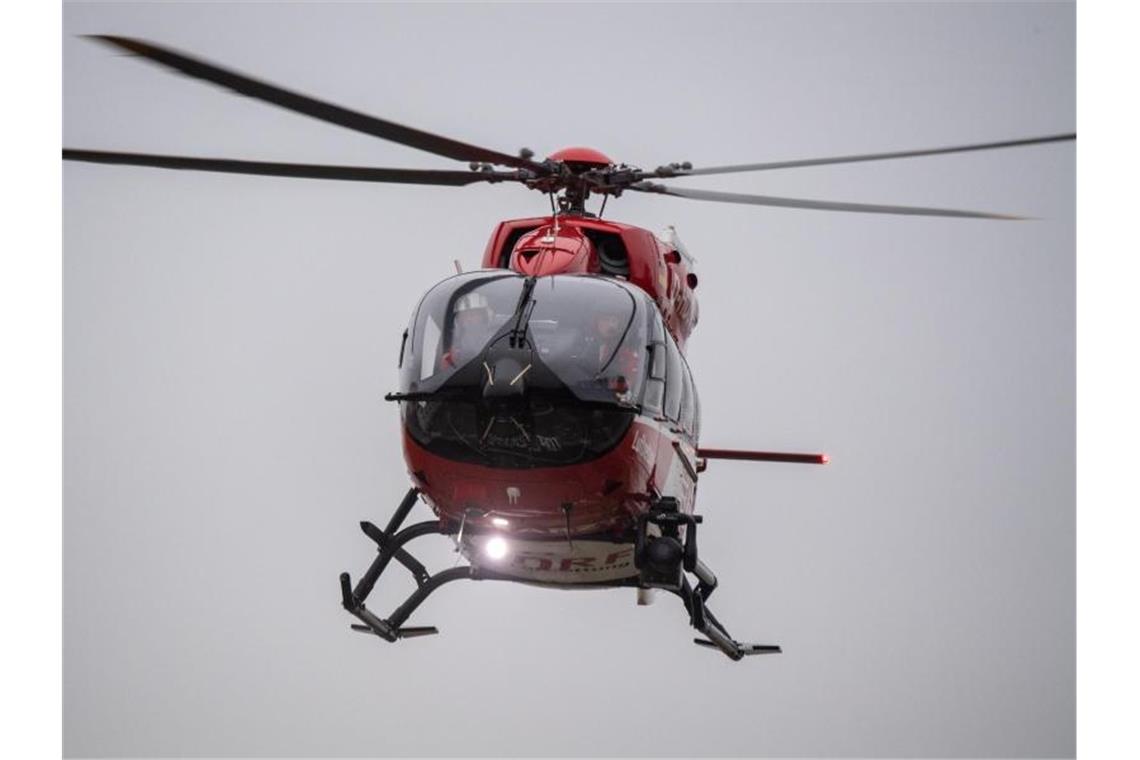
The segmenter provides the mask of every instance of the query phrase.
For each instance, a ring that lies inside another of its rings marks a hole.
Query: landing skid
[[[680,596],[690,614],[690,624],[708,638],[694,638],[694,643],[704,647],[718,649],[733,660],[739,660],[746,656],[764,654],[777,654],[783,652],[779,645],[754,644],[736,641],[727,632],[723,626],[707,608],[704,603],[706,596],[701,596],[699,584],[697,589],[691,589],[686,578],[681,589],[675,592]]]
[[[340,574],[342,606],[363,623],[352,625],[353,630],[375,634],[386,641],[393,642],[403,638],[437,634],[439,630],[433,626],[404,627],[403,624],[416,608],[436,589],[451,581],[471,578],[474,569],[468,566],[452,568],[433,575],[402,546],[420,536],[436,534],[446,535],[441,523],[435,520],[416,523],[400,531],[401,525],[416,502],[419,492],[413,487],[407,493],[383,531],[369,521],[361,522],[362,531],[377,543],[379,553],[354,588],[347,572]],[[394,558],[414,576],[418,588],[388,618],[380,618],[363,604],[379,579]]]
[[[434,574],[402,547],[413,539],[427,535],[453,535],[446,524],[438,520],[426,521],[400,528],[418,499],[419,491],[413,488],[408,491],[383,531],[367,520],[361,523],[362,531],[377,544],[379,553],[354,587],[347,571],[339,576],[343,607],[361,622],[350,626],[353,630],[377,636],[387,642],[438,634],[436,626],[405,626],[405,622],[426,598],[443,585],[458,580],[502,580],[519,582],[520,578],[471,565],[454,567]],[[643,569],[640,577],[628,578],[600,584],[566,584],[564,588],[630,587],[655,587],[667,590],[680,598],[689,614],[690,624],[707,638],[693,639],[698,645],[718,649],[735,661],[749,655],[777,653],[781,651],[779,646],[750,644],[734,640],[706,606],[706,601],[717,585],[716,576],[696,557],[695,524],[701,519],[677,513],[668,500],[661,500],[664,505],[656,505],[645,520],[638,521],[637,553],[642,551],[657,538],[646,536],[645,529],[647,522],[665,526],[663,536],[678,536],[677,525],[689,525],[682,558],[678,557],[676,570],[664,573]],[[416,581],[417,589],[386,618],[381,618],[365,606],[365,601],[393,559],[406,568]],[[690,570],[699,582],[694,589],[682,570]]]
[[[708,638],[693,640],[698,645],[718,649],[735,661],[749,655],[781,653],[780,646],[744,643],[734,640],[705,604],[719,583],[716,576],[698,556],[697,541],[697,525],[702,522],[702,517],[681,512],[675,499],[665,497],[655,501],[648,512],[639,517],[634,558],[643,585],[670,591],[680,597],[690,617],[690,624]],[[690,584],[686,571],[696,576],[698,582],[695,588]],[[657,527],[659,536],[650,535],[649,524]],[[685,530],[682,540],[681,527]]]

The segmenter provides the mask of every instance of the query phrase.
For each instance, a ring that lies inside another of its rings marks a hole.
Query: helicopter
[[[458,272],[426,290],[400,339],[397,389],[384,397],[400,407],[404,457],[411,484],[383,529],[366,519],[359,527],[377,546],[377,556],[354,584],[349,573],[339,575],[341,606],[357,620],[352,629],[392,642],[439,633],[435,626],[406,625],[414,611],[441,586],[459,580],[497,580],[557,589],[633,588],[644,605],[657,590],[679,597],[701,645],[738,660],[750,655],[780,653],[780,646],[737,641],[707,606],[718,580],[698,550],[697,484],[711,459],[827,465],[826,454],[723,449],[700,446],[700,400],[684,351],[699,319],[696,263],[671,226],[661,233],[603,218],[607,201],[630,191],[706,201],[827,211],[1004,220],[1023,217],[967,210],[823,201],[691,189],[657,182],[699,176],[918,157],[1073,141],[1073,133],[935,148],[708,167],[678,161],[647,170],[615,161],[592,147],[566,147],[541,160],[527,147],[511,154],[465,143],[328,103],[147,41],[99,34],[91,39],[186,75],[309,117],[469,165],[459,169],[417,169],[289,163],[63,148],[64,160],[252,175],[458,187],[484,183],[520,185],[548,196],[550,214],[502,221],[493,229],[478,270]],[[410,572],[417,588],[385,618],[365,603],[393,561]],[[449,537],[468,564],[432,573],[405,546],[429,534]],[[433,512],[432,518],[405,526],[412,509],[421,501]],[[597,212],[586,210],[590,197],[602,198]]]

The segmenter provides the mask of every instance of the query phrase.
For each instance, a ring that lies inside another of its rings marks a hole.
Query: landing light
[[[495,527],[502,528],[509,526],[509,520],[505,518],[496,516],[491,519],[491,522]]]
[[[499,536],[495,536],[488,540],[484,546],[484,550],[487,556],[493,560],[499,560],[505,557],[508,552],[508,545],[505,539]]]

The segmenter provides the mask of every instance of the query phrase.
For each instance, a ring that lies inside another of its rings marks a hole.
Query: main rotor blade
[[[513,172],[487,172],[464,170],[429,170],[285,163],[104,151],[69,149],[64,148],[62,159],[95,163],[143,166],[170,169],[194,170],[254,175],[390,183],[461,186],[481,182],[518,181],[519,177]]]
[[[1019,220],[1023,217],[972,211],[919,207],[851,203],[787,198],[668,187],[654,183],[645,182],[632,185],[628,189],[644,192],[656,193],[698,200],[777,207],[889,214],[1010,220]]]
[[[324,121],[442,156],[463,161],[492,163],[546,173],[545,167],[532,161],[443,137],[351,110],[272,85],[234,71],[137,39],[108,35],[90,35],[94,39],[141,56],[196,78],[211,82],[248,96]]]
[[[663,167],[653,172],[645,173],[645,177],[679,177],[794,168],[936,155],[1024,146],[1075,140],[1076,133],[1056,135],[994,142],[926,149],[869,154],[862,154],[824,158],[795,160],[711,167],[685,170]]]

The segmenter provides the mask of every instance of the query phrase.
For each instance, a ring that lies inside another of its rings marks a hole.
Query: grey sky
[[[1074,754],[1074,147],[1057,145],[989,153],[676,181],[692,187],[839,200],[973,208],[1040,217],[1021,223],[817,213],[626,196],[610,204],[606,215],[654,229],[673,223],[699,264],[702,318],[688,355],[703,401],[703,445],[828,451],[829,468],[713,462],[701,481],[702,554],[722,580],[711,606],[738,638],[784,645],[784,655],[736,663],[692,645],[683,609],[670,599],[637,609],[631,591],[561,593],[493,583],[450,587],[425,605],[414,621],[441,627],[441,636],[386,645],[352,632],[338,602],[337,573],[361,571],[372,555],[356,521],[386,519],[406,487],[396,409],[380,397],[395,386],[398,338],[420,293],[460,261],[474,268],[495,221],[543,213],[543,198],[514,187],[406,188],[83,165],[65,167],[65,752],[69,755],[594,755],[1061,756]],[[1070,131],[1076,126],[1073,4],[632,5],[83,4],[64,8],[64,133],[66,146],[293,161],[443,168],[455,164],[268,107],[117,54],[75,36],[105,32],[150,38],[337,103],[506,152],[584,144],[643,167],[680,159],[703,165],[945,145]],[[442,538],[423,552],[436,568],[456,561]],[[402,578],[379,591],[383,609],[409,590]]]

